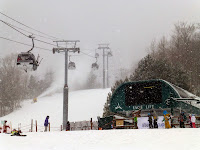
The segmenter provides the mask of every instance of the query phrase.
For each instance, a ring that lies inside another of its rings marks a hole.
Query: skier
[[[171,128],[169,121],[170,119],[170,114],[168,114],[166,110],[162,113],[164,114],[164,118],[163,121],[165,121],[165,128],[169,129],[170,128]]]
[[[13,129],[11,133],[11,136],[28,136],[26,135],[22,135],[21,132],[22,134],[21,130],[19,130]]]
[[[7,120],[5,120],[3,126],[3,133],[7,133],[7,128],[11,128],[7,125],[6,126]]]
[[[158,128],[157,119],[157,117],[156,116],[152,117],[154,118],[154,128]]]
[[[185,124],[184,123],[186,120],[187,119],[183,111],[180,115],[179,120],[180,124],[180,128],[185,128]]]
[[[70,122],[68,121],[67,120],[66,131],[70,131]]]
[[[47,128],[49,124],[49,121],[48,123],[49,116],[47,116],[44,123],[45,129],[44,133],[45,132],[47,132]]]
[[[11,132],[12,136],[20,136],[20,131],[18,131],[15,129],[14,128]]]
[[[192,115],[190,113],[189,115],[189,122],[191,129],[192,127],[192,123],[191,119]]]
[[[150,129],[153,128],[152,120],[152,116],[149,112],[148,115],[149,127]]]
[[[192,125],[193,126],[191,127],[196,128],[195,122],[196,120],[196,118],[194,114],[193,113],[191,119]]]
[[[137,115],[135,114],[132,116],[134,117],[133,122],[134,120],[134,129],[138,129],[137,122]]]

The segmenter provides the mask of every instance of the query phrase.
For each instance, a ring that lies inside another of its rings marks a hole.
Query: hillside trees
[[[37,78],[36,76],[31,75],[23,70],[19,69],[16,65],[16,54],[12,54],[5,57],[0,60],[0,106],[1,104],[0,111],[0,116],[6,115],[7,114],[11,112],[20,107],[20,104],[22,100],[27,99],[31,99],[38,96],[39,95],[49,87],[53,81],[53,74],[50,72],[51,75],[47,75],[50,73],[48,71],[45,76],[46,78],[42,80]]]
[[[186,23],[187,22],[180,22],[174,25],[172,35],[168,38],[163,36],[157,43],[154,39],[153,41],[148,49],[149,54],[139,61],[137,67],[127,79],[129,81],[133,81],[155,79],[163,79],[168,81],[172,83],[199,96],[200,96],[200,58],[199,60],[200,52],[200,34],[199,25]],[[104,107],[104,116],[111,113],[107,107],[110,104],[108,99]],[[110,98],[117,87],[122,81],[118,80],[115,85],[111,89],[112,93],[108,95]]]

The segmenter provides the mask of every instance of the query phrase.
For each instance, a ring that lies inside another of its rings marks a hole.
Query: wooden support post
[[[37,120],[35,120],[36,126],[36,133],[37,131]]]
[[[10,121],[10,130],[12,133],[12,123]]]
[[[50,131],[50,122],[49,124],[49,133]]]
[[[31,119],[31,132],[33,132],[33,119]]]

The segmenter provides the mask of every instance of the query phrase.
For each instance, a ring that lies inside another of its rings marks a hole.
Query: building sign
[[[157,104],[162,103],[162,85],[160,81],[154,81],[152,82],[146,82],[142,83],[128,84],[125,86],[125,102],[126,106],[144,105],[149,104]]]
[[[142,105],[140,106],[132,106],[133,108],[133,110],[136,110],[143,109],[141,110],[146,109],[153,109],[154,107],[154,105]]]

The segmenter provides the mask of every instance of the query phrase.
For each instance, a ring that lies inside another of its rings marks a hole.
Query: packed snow
[[[113,130],[108,130],[70,131],[55,132],[31,133],[25,133],[28,135],[25,137],[13,137],[7,134],[0,134],[0,149],[3,150],[170,150],[199,150],[200,146],[200,131],[198,128],[194,129],[188,129],[145,129]]]

